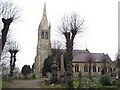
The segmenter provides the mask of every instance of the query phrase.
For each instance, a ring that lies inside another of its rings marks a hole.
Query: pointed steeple
[[[43,13],[43,18],[44,16],[47,20],[47,16],[46,7],[46,2],[44,2],[44,6]]]
[[[46,1],[44,4],[43,13],[41,21],[41,26],[42,26],[45,27],[43,26],[48,26],[47,14],[46,9]]]

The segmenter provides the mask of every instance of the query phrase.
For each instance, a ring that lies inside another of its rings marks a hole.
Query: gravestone
[[[63,53],[61,56],[61,64],[60,77],[60,81],[64,81],[64,62]]]

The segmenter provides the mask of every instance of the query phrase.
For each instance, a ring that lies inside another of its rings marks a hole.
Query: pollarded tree
[[[66,77],[67,87],[72,88],[73,86],[73,79],[72,64],[73,57],[72,53],[73,49],[73,45],[75,37],[78,33],[82,32],[83,28],[84,20],[79,18],[81,17],[77,14],[75,13],[74,13],[69,16],[64,16],[61,21],[60,26],[59,24],[58,28],[62,33],[65,37],[66,41],[66,48],[67,62],[67,66]]]
[[[16,60],[16,55],[19,51],[18,44],[15,42],[9,42],[8,45],[8,50],[10,54],[10,72],[9,76],[12,77],[14,73],[15,65],[17,58]]]
[[[16,5],[12,2],[8,1],[0,1],[0,15],[3,23],[2,36],[2,51],[5,45],[6,40],[8,31],[9,29],[10,24],[15,21],[21,16],[19,16],[20,14],[19,13],[20,11]]]

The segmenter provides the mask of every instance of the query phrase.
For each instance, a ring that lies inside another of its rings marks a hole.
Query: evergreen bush
[[[110,78],[108,75],[103,75],[101,76],[99,81],[102,85],[107,86],[111,85]]]

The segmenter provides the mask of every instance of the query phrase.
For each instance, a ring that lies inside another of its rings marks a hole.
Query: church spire
[[[47,14],[46,9],[46,2],[44,2],[44,5],[42,18],[41,22],[42,26],[48,26]]]
[[[44,16],[47,20],[46,8],[46,2],[44,2],[44,6],[43,13],[43,18]]]

